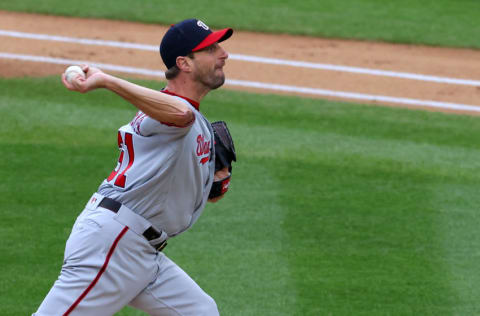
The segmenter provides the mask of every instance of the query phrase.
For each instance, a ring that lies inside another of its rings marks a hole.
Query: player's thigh
[[[124,306],[154,279],[156,265],[154,249],[149,246],[147,241],[130,231],[123,225],[114,220],[110,214],[96,211],[91,211],[89,215],[76,222],[66,245],[64,263],[59,277],[35,314],[40,316],[49,315],[60,315],[68,311],[71,316],[76,315],[103,316],[112,315]],[[147,246],[151,248],[148,253],[136,251],[132,249],[140,249]]]
[[[158,275],[155,281],[142,291],[136,298],[131,301],[129,305],[142,310],[153,316],[176,316],[180,315],[185,316],[208,316],[212,316],[219,315],[216,303],[208,294],[204,292],[196,282],[192,279],[176,264],[162,253],[160,253],[157,260],[159,265]]]

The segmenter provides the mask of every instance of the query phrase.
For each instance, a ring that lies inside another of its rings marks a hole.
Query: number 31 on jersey
[[[132,134],[128,133],[122,134],[119,130],[118,135],[118,146],[121,152],[119,157],[117,166],[111,173],[107,179],[108,183],[114,180],[114,185],[125,189],[126,179],[126,173],[133,163],[135,158],[134,151]]]

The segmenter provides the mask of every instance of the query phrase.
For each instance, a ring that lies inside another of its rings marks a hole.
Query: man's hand
[[[218,170],[214,175],[214,181],[218,181],[228,177],[229,173],[228,167],[225,167],[225,168]],[[223,194],[219,196],[214,198],[208,199],[208,202],[214,203],[218,201],[223,198],[225,194]]]
[[[66,88],[72,91],[76,91],[81,93],[85,93],[98,88],[104,88],[106,83],[107,77],[108,75],[102,72],[100,69],[83,64],[81,67],[86,76],[85,78],[81,78],[81,76],[74,78],[69,83],[66,79],[65,74],[62,74],[62,82]]]

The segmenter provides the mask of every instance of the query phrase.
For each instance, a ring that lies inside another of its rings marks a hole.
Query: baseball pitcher
[[[196,19],[189,19],[173,25],[165,34],[160,45],[160,54],[166,67],[167,87],[161,91],[155,91],[109,75],[96,68],[82,65],[83,74],[66,76],[62,74],[62,82],[70,90],[85,93],[98,88],[108,89],[132,104],[140,110],[130,122],[119,128],[116,136],[119,150],[119,160],[96,191],[88,200],[84,209],[76,220],[66,244],[63,264],[60,275],[34,315],[39,316],[66,315],[111,316],[128,304],[151,315],[219,315],[215,301],[207,294],[178,266],[162,252],[168,239],[189,229],[200,216],[207,202],[218,202],[228,190],[232,169],[232,161],[236,161],[234,144],[225,122],[210,123],[200,112],[200,102],[209,91],[223,85],[225,78],[223,70],[228,53],[218,44],[230,37],[234,31],[229,28],[212,32],[206,24]]]

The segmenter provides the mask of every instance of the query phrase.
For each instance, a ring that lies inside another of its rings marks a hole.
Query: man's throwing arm
[[[189,126],[193,121],[195,116],[191,109],[182,101],[170,95],[132,83],[105,73],[96,68],[83,65],[82,68],[86,74],[86,79],[78,78],[70,83],[66,81],[64,75],[62,75],[62,81],[69,90],[85,93],[98,88],[105,88],[115,93],[136,107],[141,111],[157,121],[171,124],[177,126]]]

